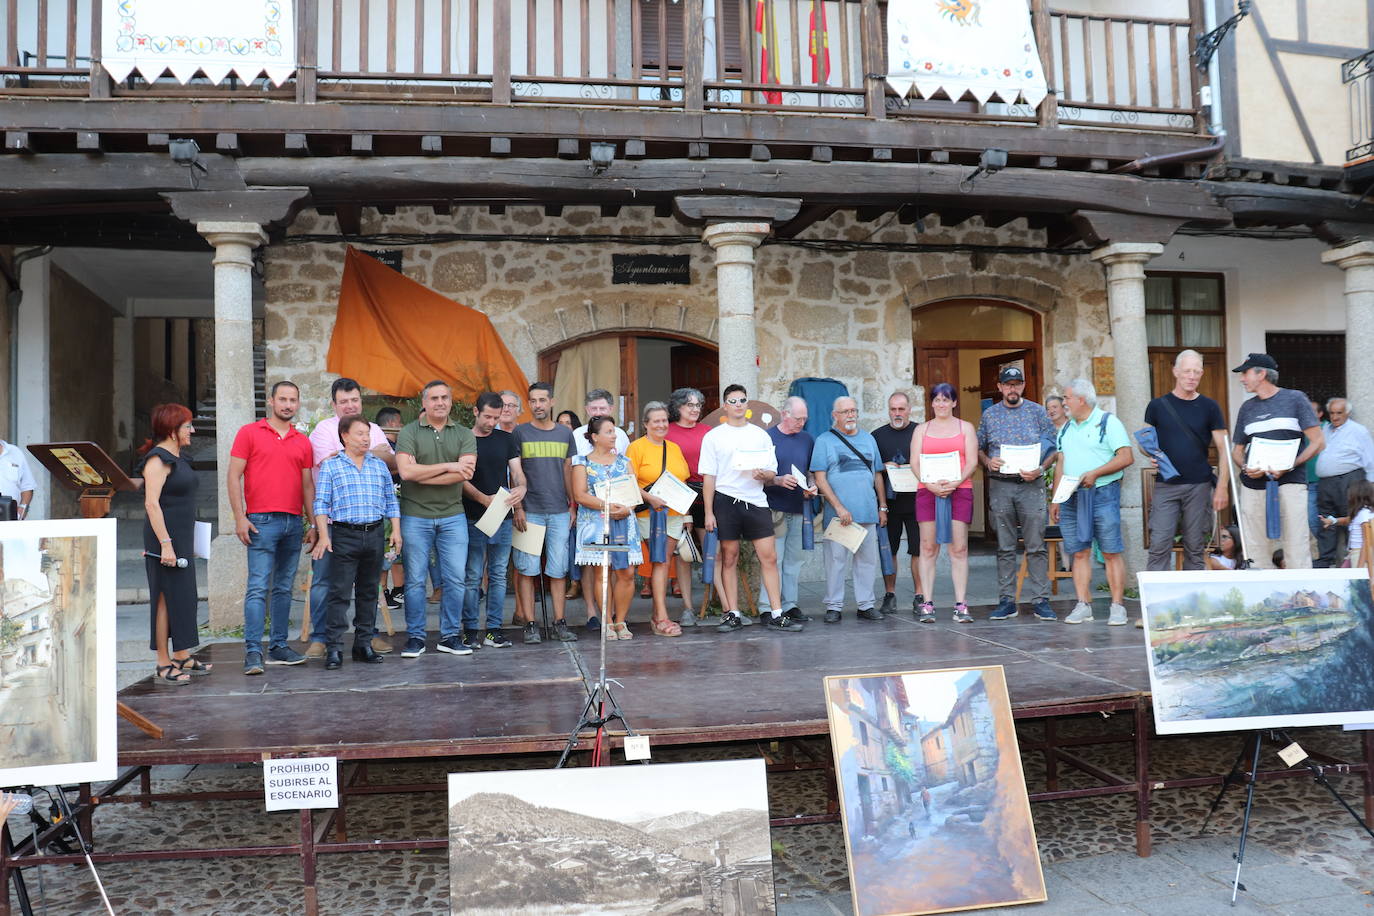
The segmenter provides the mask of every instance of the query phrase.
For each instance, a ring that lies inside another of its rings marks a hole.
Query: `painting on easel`
[[[0,748],[0,786],[45,785],[113,779],[116,774],[115,574],[116,522],[112,519],[0,522]]]

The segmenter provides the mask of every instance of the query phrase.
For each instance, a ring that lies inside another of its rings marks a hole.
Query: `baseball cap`
[[[1259,368],[1277,371],[1278,367],[1277,363],[1271,356],[1266,353],[1250,353],[1242,364],[1232,369],[1232,372],[1239,373],[1254,368]]]
[[[1013,366],[1007,366],[1001,369],[998,378],[999,383],[1020,382],[1025,381],[1025,376],[1020,368]]]

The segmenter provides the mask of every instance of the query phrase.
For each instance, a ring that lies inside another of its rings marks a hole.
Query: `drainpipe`
[[[1219,74],[1219,51],[1211,56],[1208,67],[1208,86],[1210,101],[1209,108],[1211,121],[1210,132],[1215,137],[1224,138],[1225,132],[1223,123],[1222,96]],[[1216,7],[1219,0],[1203,0],[1204,22],[1204,34],[1209,34],[1217,28]]]
[[[49,254],[54,248],[50,245],[28,249],[15,255],[13,266],[13,277],[5,277],[12,285],[5,298],[8,311],[9,326],[9,344],[8,435],[14,438],[18,420],[18,338],[17,327],[20,307],[23,297],[21,281],[22,275],[22,266],[26,261]]]
[[[1154,166],[1194,160],[1204,158],[1209,158],[1214,154],[1221,152],[1225,145],[1226,137],[1223,131],[1209,146],[1139,158],[1111,170],[1115,173],[1127,173],[1136,172]]]

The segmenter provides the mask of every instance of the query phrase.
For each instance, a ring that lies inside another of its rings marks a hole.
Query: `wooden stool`
[[[1046,537],[1045,541],[1047,549],[1047,575],[1051,586],[1052,594],[1059,595],[1059,579],[1071,578],[1071,572],[1058,570],[1058,559],[1059,547],[1062,543],[1062,537]],[[1019,603],[1022,586],[1027,574],[1027,560],[1023,552],[1017,575],[1015,599]],[[1018,548],[1023,548],[1023,542],[1018,539]]]

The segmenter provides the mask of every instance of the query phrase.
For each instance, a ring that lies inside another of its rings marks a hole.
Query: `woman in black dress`
[[[198,480],[188,457],[182,455],[194,431],[191,411],[182,405],[168,404],[155,406],[151,416],[153,435],[142,448],[146,519],[144,530],[145,565],[149,584],[151,645],[157,656],[156,682],[175,685],[188,683],[192,675],[210,674],[210,667],[189,654],[199,641],[197,631],[197,591],[195,567],[192,561]],[[177,566],[179,558],[187,560],[184,566]]]

